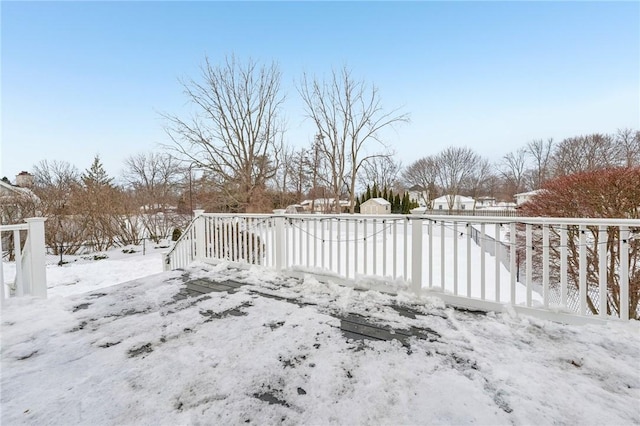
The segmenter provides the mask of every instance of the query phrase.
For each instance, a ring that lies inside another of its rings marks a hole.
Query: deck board
[[[380,341],[399,340],[404,345],[408,345],[408,340],[412,337],[432,341],[436,340],[441,336],[432,330],[425,328],[395,329],[389,326],[377,324],[371,320],[361,315],[353,314],[340,315],[332,314],[335,318],[340,319],[340,328],[343,334],[347,339],[358,340],[369,340]],[[196,297],[203,294],[214,292],[226,292],[233,293],[246,284],[231,280],[219,281],[199,278],[192,280],[186,280],[185,284],[180,293],[183,297]],[[406,307],[395,305],[390,305],[399,315],[410,318],[415,318],[422,313]],[[265,294],[255,291],[251,292],[257,295],[303,306],[305,303],[271,294]],[[229,313],[233,316],[237,313]],[[239,311],[237,314],[243,315]]]

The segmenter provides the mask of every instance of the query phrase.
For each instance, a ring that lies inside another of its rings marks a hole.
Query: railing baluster
[[[357,276],[358,272],[359,264],[360,264],[358,255],[359,239],[358,231],[359,227],[359,223],[357,219],[356,218],[354,225],[355,225],[354,232],[354,237],[353,241],[354,245],[354,278]]]
[[[433,221],[429,218],[427,227],[428,231],[428,252],[429,250],[428,259],[428,265],[429,269],[428,274],[428,284],[429,288],[433,288]]]
[[[337,255],[336,259],[337,267],[337,272],[340,276],[341,272],[341,238],[340,219],[338,219],[336,225]]]
[[[366,275],[368,274],[368,257],[367,224],[367,218],[363,219],[363,249],[364,255],[363,270],[363,274]]]
[[[500,260],[501,246],[501,225],[497,223],[495,224],[494,243],[494,250],[495,272],[495,301],[500,303],[501,297],[501,264]]]
[[[619,286],[620,300],[619,304],[620,308],[620,318],[623,320],[629,320],[630,313],[629,300],[629,240],[630,236],[629,227],[625,226],[620,226],[619,229],[620,234],[619,249],[620,256],[619,269]]]
[[[14,255],[16,272],[15,279],[15,296],[24,296],[24,281],[23,276],[24,272],[22,268],[22,252],[21,245],[20,230],[13,230],[14,251]]]
[[[586,236],[587,229],[585,225],[580,225],[579,230],[579,285],[580,315],[586,315],[587,303],[587,259]]]
[[[403,256],[403,276],[405,280],[408,280],[408,231],[409,219],[405,217],[404,221],[403,236],[403,243],[404,247]]]
[[[322,219],[320,223],[321,231],[321,268],[325,268],[325,224],[323,224],[322,220],[326,220],[327,219]]]
[[[520,265],[516,265],[516,233],[517,231],[515,222],[511,222],[509,231],[510,235],[510,303],[515,306],[516,300],[516,289],[517,273],[517,269]]]
[[[329,255],[329,269],[333,271],[333,260],[334,250],[333,223],[333,219],[329,219],[328,221],[329,237],[328,243]]]
[[[603,225],[599,225],[598,236],[598,249],[597,251],[599,259],[599,316],[604,318],[608,315],[607,308],[607,249],[608,244],[607,243],[608,238],[607,227]]]
[[[372,259],[373,271],[373,275],[376,275],[377,269],[378,260],[377,257],[377,220],[373,219],[372,223],[372,227],[373,227],[371,240],[373,256]]]
[[[383,255],[382,268],[383,268],[382,275],[382,276],[386,276],[387,274],[387,231],[386,233],[387,227],[387,220],[383,219],[382,222],[383,250],[382,248]]]
[[[318,241],[319,243],[317,228],[318,220],[314,218],[313,221],[313,228],[314,228],[313,232],[314,252],[314,266],[316,269],[318,265],[317,262],[318,257],[317,255],[317,251]]]
[[[443,291],[445,287],[445,281],[446,277],[445,272],[445,256],[446,258],[445,249],[445,222],[443,219],[440,224],[440,261],[441,259],[440,266],[440,287]]]
[[[472,271],[471,262],[471,238],[472,224],[468,222],[466,224],[466,277],[467,293],[467,297],[472,297],[472,288],[471,275]]]
[[[568,242],[568,225],[560,225],[560,293],[561,303],[562,307],[567,307],[567,291],[568,269],[568,262],[567,258],[568,248],[567,246]]]
[[[543,262],[543,304],[545,308],[549,308],[549,261],[550,263],[549,254],[549,225],[544,223],[543,228],[543,238],[542,242]]]
[[[397,277],[397,221],[393,219],[392,225],[393,223],[393,237],[392,235],[393,240],[392,244],[393,256],[393,278],[396,279]]]
[[[453,281],[453,289],[454,295],[458,296],[458,222],[453,220]]]
[[[486,252],[485,248],[486,240],[485,225],[484,221],[481,225],[481,232],[479,241],[480,249],[480,267],[481,289],[481,299],[485,301],[486,291]]]

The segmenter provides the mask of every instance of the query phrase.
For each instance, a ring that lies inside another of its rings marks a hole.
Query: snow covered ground
[[[640,324],[636,322],[581,326],[567,326],[524,317],[463,312],[447,308],[436,298],[417,299],[403,292],[396,296],[321,283],[310,277],[299,281],[257,268],[241,271],[198,264],[189,269],[190,275],[247,282],[236,294],[216,293],[180,300],[173,299],[181,285],[181,272],[161,273],[116,286],[124,277],[161,271],[159,254],[152,267],[152,256],[97,261],[92,269],[83,264],[61,269],[64,273],[50,275],[50,299],[17,298],[8,300],[2,314],[1,424],[95,424],[456,424],[540,424],[621,425],[640,424]],[[343,337],[335,314],[362,314],[374,322],[400,329],[411,327],[431,328],[437,338],[432,341],[413,339],[407,348],[396,341],[353,341]],[[406,305],[422,313],[414,319],[400,316],[390,304]],[[296,304],[261,296],[256,293],[273,294],[303,303]],[[243,316],[228,315],[231,309],[240,310]]]

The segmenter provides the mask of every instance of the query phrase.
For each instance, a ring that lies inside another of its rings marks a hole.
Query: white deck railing
[[[29,218],[22,224],[0,226],[0,251],[2,255],[2,262],[0,262],[0,300],[3,304],[6,297],[29,295],[46,298],[47,294],[44,227],[45,218]],[[13,261],[9,261],[8,251],[9,247],[2,247],[2,242],[5,236],[12,238]],[[16,271],[9,276],[5,277],[5,273],[10,269]]]
[[[257,264],[294,274],[310,273],[320,278],[326,278],[364,286],[392,292],[405,289],[419,293],[431,291],[454,306],[491,311],[513,309],[556,320],[630,318],[640,318],[640,220],[626,219],[514,218],[499,217],[367,215],[254,215],[204,214],[199,210],[195,219],[165,259],[166,269],[183,268],[193,261],[215,262],[229,261],[241,264]]]

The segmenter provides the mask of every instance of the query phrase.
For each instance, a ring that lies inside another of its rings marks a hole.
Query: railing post
[[[36,297],[47,298],[47,292],[46,268],[45,233],[44,223],[47,218],[39,217],[25,219],[28,225],[28,234],[30,253],[30,263],[28,272],[30,280],[30,294]]]
[[[275,218],[275,232],[274,239],[275,261],[275,269],[279,271],[283,269],[284,265],[285,243],[285,230],[284,223],[285,219],[282,215]]]
[[[411,288],[414,293],[419,294],[422,286],[422,248],[423,236],[422,231],[423,219],[412,219],[411,256],[412,259],[411,268],[412,273],[411,278]]]
[[[204,210],[197,209],[199,210],[194,210],[194,214],[195,246],[195,254],[194,259],[198,261],[203,261],[205,256],[204,257],[206,243],[205,236],[205,224],[204,217],[202,217]]]

